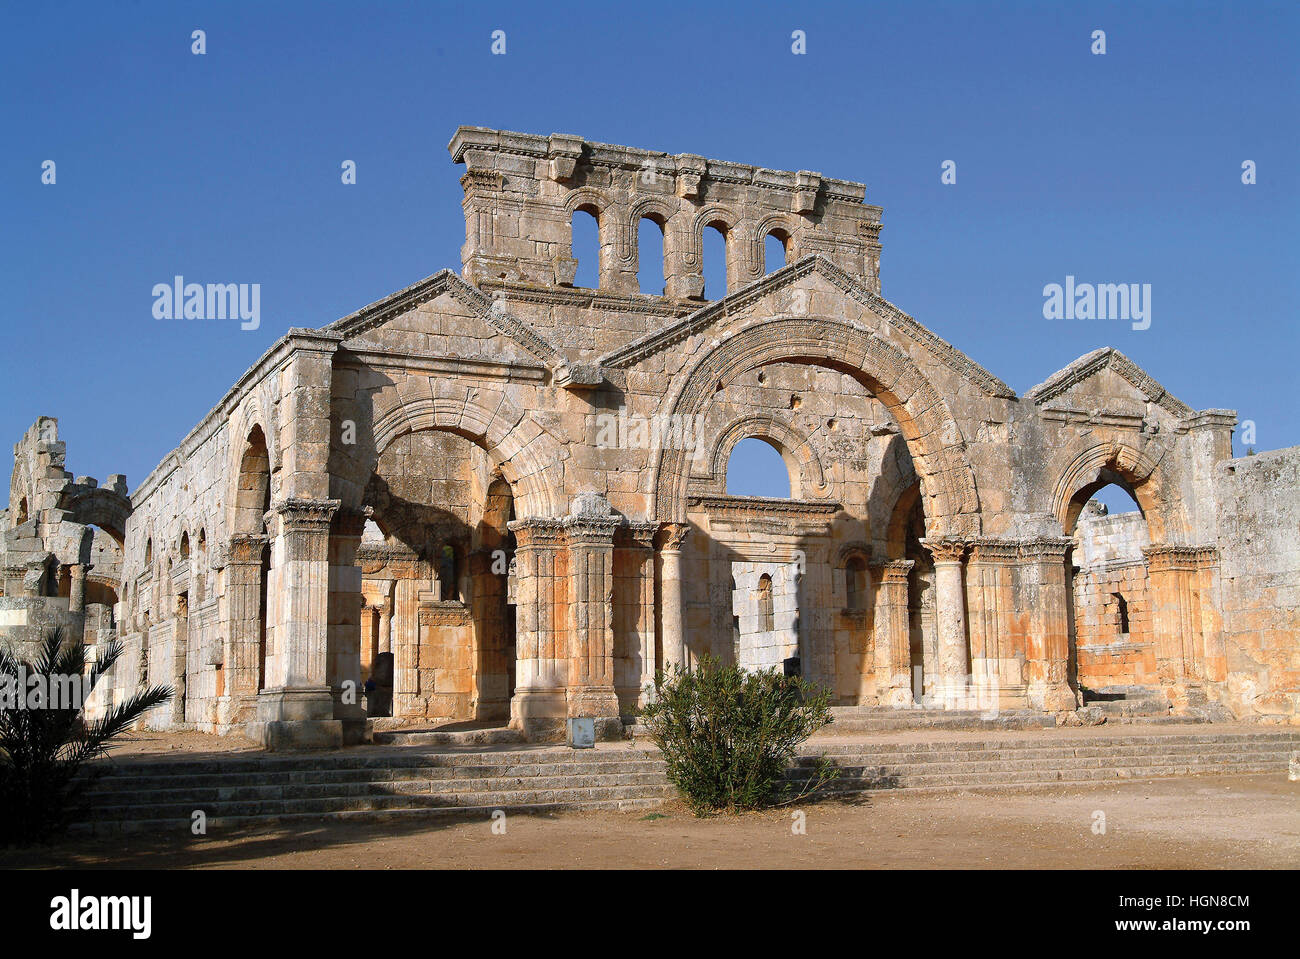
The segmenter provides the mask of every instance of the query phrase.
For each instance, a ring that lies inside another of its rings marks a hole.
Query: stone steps
[[[526,741],[520,731],[505,726],[467,730],[407,730],[397,729],[376,731],[372,734],[374,743],[378,745],[427,746],[464,746],[514,744],[521,744]]]
[[[1035,711],[1003,711],[992,713],[973,710],[896,709],[884,707],[837,706],[830,709],[834,722],[817,733],[820,737],[883,731],[898,731],[918,729],[981,730],[1014,730],[1044,728],[1056,728],[1055,716]]]
[[[430,817],[488,818],[496,808],[511,814],[542,813],[573,809],[638,809],[651,807],[674,795],[657,751],[626,747],[577,751],[561,747],[455,752],[356,749],[316,756],[260,756],[224,761],[217,759],[112,763],[86,794],[94,805],[81,830],[104,835],[155,830],[188,831],[194,810],[204,810],[211,830],[294,824],[311,820],[400,821]],[[1207,731],[1140,734],[1127,736],[1054,733],[936,739],[932,741],[819,739],[807,743],[787,779],[798,787],[804,785],[817,757],[827,755],[842,771],[827,791],[840,796],[887,789],[950,790],[1096,783],[1202,773],[1285,772],[1290,753],[1300,747],[1300,730],[1228,733]]]

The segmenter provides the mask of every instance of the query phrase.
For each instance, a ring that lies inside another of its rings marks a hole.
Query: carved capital
[[[881,567],[881,582],[885,584],[906,584],[911,571],[914,566],[914,561],[905,559],[886,562]]]
[[[680,550],[683,542],[691,530],[689,524],[679,523],[667,523],[662,525],[660,533],[661,550],[667,552],[675,552]]]
[[[508,522],[508,529],[515,534],[517,549],[521,550],[533,548],[555,548],[562,545],[564,530],[562,521],[537,518],[529,518]]]
[[[333,517],[340,505],[340,500],[286,499],[272,507],[271,512],[279,518],[285,531],[327,532]]]
[[[922,546],[930,552],[936,565],[944,563],[958,563],[962,561],[969,546],[968,541],[946,537],[932,538],[928,537],[920,540]]]
[[[268,541],[268,536],[257,534],[236,534],[230,538],[227,550],[226,565],[261,565],[262,559],[262,552]]]

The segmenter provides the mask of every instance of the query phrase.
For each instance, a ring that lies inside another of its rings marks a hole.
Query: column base
[[[300,688],[287,688],[264,690],[257,696],[257,719],[249,725],[249,734],[268,750],[340,748],[344,741],[344,723],[334,717],[334,699],[329,686]]]
[[[567,709],[564,689],[555,688],[535,689],[517,689],[510,703],[510,726],[520,731],[529,742],[561,742],[565,740],[566,730]]]
[[[575,687],[567,689],[567,715],[571,717],[590,718],[594,720],[596,740],[603,741],[622,739],[623,729],[617,695],[612,687],[595,686],[597,687]]]
[[[1079,708],[1078,698],[1072,688],[1067,684],[1040,684],[1030,683],[1027,689],[1027,697],[1030,707],[1048,712],[1062,712],[1073,711]]]

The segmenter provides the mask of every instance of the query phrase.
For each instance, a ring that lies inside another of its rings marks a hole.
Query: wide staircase
[[[498,808],[510,814],[535,814],[574,809],[649,810],[674,795],[658,752],[641,742],[600,745],[597,749],[573,750],[563,746],[527,747],[368,746],[315,755],[234,754],[226,758],[152,760],[144,757],[95,764],[105,773],[91,786],[89,818],[76,828],[102,835],[136,832],[189,833],[196,810],[204,812],[208,835],[253,827],[288,827],[315,821],[423,821],[449,817],[487,819]],[[893,789],[944,791],[1099,783],[1203,773],[1285,775],[1290,753],[1300,748],[1300,729],[1203,726],[1165,729],[1135,736],[1077,729],[1003,733],[930,731],[852,736],[819,735],[806,743],[789,777],[795,786],[806,786],[823,755],[840,771],[825,793],[841,797]]]

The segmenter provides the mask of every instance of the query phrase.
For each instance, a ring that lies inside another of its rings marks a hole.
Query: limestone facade
[[[42,417],[18,446],[3,539],[3,629],[21,642],[50,617],[111,629],[128,647],[105,696],[120,698],[144,682],[170,682],[181,694],[149,722],[216,732],[245,729],[271,745],[329,745],[362,737],[368,724],[507,721],[540,738],[556,736],[566,717],[591,716],[608,736],[643,702],[656,670],[697,662],[705,653],[758,668],[791,662],[847,705],[1076,709],[1082,685],[1138,684],[1165,691],[1176,711],[1219,705],[1242,717],[1300,718],[1300,561],[1295,538],[1300,448],[1232,460],[1233,411],[1193,411],[1113,348],[1090,353],[1022,395],[880,296],[880,214],[859,183],[601,144],[463,126],[449,144],[463,175],[466,234],[460,275],[446,269],[320,329],[290,329],[128,497],[120,476],[103,486],[65,474],[54,420]],[[791,499],[731,496],[725,487],[729,454],[746,437],[774,445],[791,473]],[[1143,510],[1119,562],[1083,511],[1095,491],[1113,482],[1129,490]],[[638,227],[647,218],[663,229],[663,295],[638,293]],[[725,236],[727,294],[705,302],[702,261],[706,228]],[[598,250],[574,254],[570,224],[579,211],[597,217]],[[113,612],[88,616],[90,566],[112,572],[100,595]],[[574,287],[578,255],[597,258],[599,288]],[[1125,595],[1129,638],[1117,639],[1118,606],[1093,599]],[[768,237],[785,251],[785,265],[767,270]],[[88,559],[97,542],[116,549],[109,562]]]

